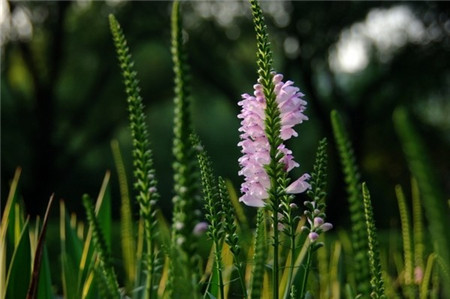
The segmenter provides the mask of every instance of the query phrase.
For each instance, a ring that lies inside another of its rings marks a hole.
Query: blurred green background
[[[121,23],[135,61],[147,114],[163,210],[168,213],[171,207],[172,172],[171,167],[173,77],[170,53],[170,2],[85,1],[61,2],[9,1],[1,0],[1,198],[5,200],[15,167],[22,166],[21,192],[29,214],[43,214],[45,205],[51,193],[65,200],[70,210],[81,212],[81,194],[97,195],[105,170],[113,171],[114,216],[118,214],[119,194],[110,145],[111,139],[119,139],[130,179],[131,177],[131,144],[125,95],[109,30],[107,16],[112,12]],[[276,70],[295,82],[307,96],[309,121],[297,127],[300,136],[288,143],[301,166],[294,171],[294,177],[311,170],[318,139],[328,136],[330,147],[330,190],[328,215],[333,223],[342,224],[349,223],[344,186],[332,140],[329,113],[334,108],[342,114],[350,133],[364,180],[368,181],[380,227],[395,225],[397,214],[394,187],[397,182],[409,187],[409,173],[392,124],[392,111],[399,105],[406,106],[411,112],[433,160],[436,172],[448,195],[450,190],[450,31],[449,4],[445,2],[313,2],[263,1],[262,6],[266,14],[275,57]],[[239,137],[238,102],[242,93],[250,93],[256,80],[255,40],[248,3],[235,1],[193,1],[182,4],[186,41],[191,69],[194,126],[212,157],[217,173],[230,179],[238,190],[242,179],[238,177]]]

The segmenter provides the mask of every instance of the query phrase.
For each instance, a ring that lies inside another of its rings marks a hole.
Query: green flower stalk
[[[197,237],[194,230],[200,222],[201,210],[201,205],[199,193],[199,175],[197,167],[196,154],[189,137],[192,132],[190,110],[188,71],[188,67],[182,34],[182,19],[180,13],[180,2],[174,1],[172,8],[171,22],[172,36],[172,45],[171,50],[173,63],[175,92],[174,103],[174,131],[173,148],[174,161],[172,165],[174,174],[174,187],[172,229],[172,252],[170,260],[170,267],[167,290],[170,298],[172,292],[176,291],[197,293],[198,276],[195,272],[195,251],[197,244]],[[180,287],[181,281],[192,282],[191,286]],[[176,279],[179,287],[175,288]]]
[[[174,129],[173,152],[175,159],[173,164],[174,176],[174,187],[175,195],[173,199],[174,208],[173,217],[174,228],[173,233],[173,238],[176,243],[182,244],[181,248],[190,255],[195,248],[192,248],[194,240],[192,232],[195,226],[199,221],[201,213],[199,203],[198,186],[197,181],[199,179],[196,166],[196,153],[190,142],[191,127],[190,106],[188,84],[188,73],[185,50],[183,45],[181,20],[179,2],[175,1],[173,4],[172,15],[172,56],[174,67],[175,80],[174,117]]]
[[[234,265],[237,270],[240,284],[243,292],[242,297],[247,299],[247,292],[245,284],[244,271],[244,265],[241,261],[240,256],[241,248],[239,244],[239,238],[237,232],[236,218],[229,194],[226,185],[225,181],[222,177],[218,177],[218,186],[220,199],[221,201],[224,218],[224,222],[223,227],[225,234],[225,242],[229,245],[231,253],[233,254]]]
[[[355,276],[357,293],[364,296],[369,294],[369,282],[370,278],[367,252],[368,252],[367,243],[367,233],[365,225],[364,205],[362,196],[359,171],[355,159],[353,148],[340,116],[334,109],[331,113],[331,121],[333,129],[333,134],[340,158],[342,169],[345,177],[346,189],[348,196],[349,207],[351,220],[352,236],[351,234],[353,252],[355,259],[354,273],[359,273]]]
[[[152,298],[155,290],[154,286],[155,280],[156,257],[155,250],[156,204],[159,197],[156,186],[157,182],[155,178],[152,155],[147,129],[143,103],[138,85],[137,74],[133,69],[133,64],[125,38],[121,28],[114,16],[109,15],[110,27],[117,53],[124,80],[127,97],[131,131],[133,143],[133,160],[135,181],[134,186],[138,194],[137,198],[140,208],[140,214],[144,221],[144,230],[146,246],[146,251],[145,260],[147,273],[146,292],[148,298]]]
[[[194,147],[201,148],[197,157],[199,165],[203,190],[203,195],[205,203],[205,208],[206,212],[205,215],[209,224],[207,230],[207,236],[213,241],[215,250],[215,261],[219,283],[219,289],[221,298],[225,299],[224,290],[224,286],[222,270],[222,263],[221,252],[224,234],[223,214],[221,201],[216,178],[213,173],[211,160],[201,145],[198,137],[192,134],[192,143]]]
[[[381,298],[385,299],[386,297],[384,290],[384,283],[382,277],[381,265],[380,261],[379,252],[379,248],[374,219],[370,194],[365,182],[362,185],[362,189],[364,204],[365,215],[367,231],[368,241],[368,248],[369,264],[370,268],[371,278],[370,282],[372,291],[370,295],[371,297],[376,299]]]
[[[325,137],[319,143],[316,157],[310,181],[311,187],[307,194],[311,201],[305,201],[304,204],[306,208],[304,212],[307,220],[301,230],[308,232],[308,236],[311,246],[308,248],[305,265],[305,273],[300,291],[300,298],[303,298],[306,292],[306,285],[308,277],[309,269],[311,265],[311,257],[314,252],[324,244],[316,242],[316,241],[322,233],[327,231],[333,228],[332,224],[325,221],[326,217],[325,210],[326,207],[325,200],[327,194],[326,190],[327,182],[327,141]]]
[[[405,297],[415,298],[415,292],[413,274],[414,270],[413,265],[413,250],[411,238],[411,233],[410,218],[403,190],[399,184],[395,188],[396,195],[398,203],[400,215],[402,236],[403,243],[404,263],[404,269]]]

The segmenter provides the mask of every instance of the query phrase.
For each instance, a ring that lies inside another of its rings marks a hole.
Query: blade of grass
[[[136,261],[135,263],[136,255],[136,243],[134,235],[133,218],[133,214],[130,200],[128,184],[125,168],[121,153],[119,144],[117,140],[112,140],[111,145],[113,155],[118,177],[121,197],[120,219],[121,231],[121,240],[123,261],[126,278],[126,283],[125,283],[127,291],[131,291],[133,285],[134,285],[136,277]]]
[[[14,206],[17,188],[19,182],[21,171],[20,167],[16,169],[9,192],[3,213],[1,216],[0,229],[0,298],[4,298],[5,294],[6,286],[6,278],[7,260],[7,235],[8,227],[11,222],[11,216],[12,207]]]
[[[430,284],[432,273],[433,266],[434,264],[435,254],[430,254],[427,260],[426,266],[422,282],[420,286],[420,299],[424,299],[429,298],[430,288]]]
[[[67,299],[80,299],[79,288],[79,268],[82,251],[82,242],[79,240],[75,231],[72,227],[63,202],[62,200],[60,203],[60,235],[61,247],[62,271],[61,275],[62,279],[64,297]]]
[[[95,214],[103,233],[104,230],[105,243],[109,251],[111,250],[111,227],[112,223],[111,214],[111,200],[109,187],[110,173],[111,172],[107,171],[103,180],[96,202],[95,209]],[[94,247],[92,243],[92,230],[90,227],[85,239],[79,267],[80,271],[79,280],[83,290],[87,288],[84,284],[89,283],[87,280],[93,270],[92,266],[94,262],[93,259]],[[94,287],[93,283],[88,286]]]
[[[24,224],[16,247],[14,251],[10,265],[8,271],[6,282],[6,298],[25,298],[27,293],[27,288],[23,286],[28,286],[30,282],[31,268],[31,253],[29,233],[29,219],[27,219]]]
[[[105,278],[107,289],[107,293],[109,298],[119,298],[120,294],[119,287],[114,269],[111,262],[111,258],[109,249],[108,249],[106,241],[101,228],[99,219],[95,216],[95,212],[91,200],[88,195],[83,195],[83,204],[86,210],[87,217],[89,225],[92,230],[92,237],[93,243],[97,257],[99,260],[99,270],[101,276]]]
[[[51,275],[49,258],[47,248],[45,244],[43,247],[43,253],[41,269],[37,297],[39,299],[52,299],[54,298]]]
[[[53,202],[54,196],[52,193],[48,204],[43,221],[41,230],[37,244],[34,257],[34,262],[32,276],[28,290],[27,295],[27,299],[31,299],[36,298],[37,290],[39,283],[39,276],[41,268],[42,258],[44,248],[45,236],[47,229],[49,212]]]

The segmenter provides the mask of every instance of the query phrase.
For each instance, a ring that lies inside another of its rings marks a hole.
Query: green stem
[[[146,240],[147,248],[146,247],[147,253],[147,266],[146,287],[146,297],[147,299],[151,299],[152,298],[153,286],[153,275],[154,263],[153,248],[153,244],[151,236],[147,236]],[[147,226],[146,233],[150,235],[151,225],[149,218],[144,220],[145,224],[145,228]]]
[[[235,257],[236,263],[239,279],[243,294],[243,298],[248,298],[247,292],[245,284],[243,272],[244,268],[242,263],[239,260],[239,258],[236,254]]]
[[[291,255],[290,264],[290,268],[288,274],[288,282],[287,287],[285,291],[286,296],[284,297],[286,298],[290,291],[291,287],[293,283],[293,272],[295,265],[295,231],[293,227],[291,229],[291,242],[290,247]]]
[[[274,299],[278,299],[279,295],[278,274],[279,268],[278,253],[279,249],[279,245],[278,216],[278,212],[276,208],[273,215],[273,226],[274,233],[273,240],[274,254],[273,271],[272,275],[273,285],[273,297]],[[276,207],[278,206],[277,204]]]
[[[305,271],[305,273],[303,276],[303,280],[301,286],[300,293],[300,297],[298,298],[304,298],[306,291],[306,285],[307,283],[309,270],[311,262],[312,250],[311,244],[310,244],[308,249],[306,259],[306,263],[304,267]]]
[[[221,254],[220,249],[221,247],[219,243],[219,240],[215,239],[215,249],[216,265],[219,282],[219,286],[220,296],[221,299],[225,299],[224,291],[224,287],[222,271],[221,266]]]

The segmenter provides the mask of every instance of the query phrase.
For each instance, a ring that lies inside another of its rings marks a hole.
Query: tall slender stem
[[[308,249],[306,259],[306,263],[304,267],[305,268],[305,272],[301,286],[300,293],[300,297],[298,298],[304,298],[306,291],[306,286],[308,278],[309,270],[311,262],[312,249],[311,244],[310,244]]]
[[[295,265],[295,232],[294,228],[291,228],[291,238],[290,247],[291,255],[289,268],[288,277],[288,283],[285,292],[286,295],[289,294],[291,288],[293,283],[293,272]],[[284,296],[285,298],[287,297],[285,296]]]
[[[221,255],[220,248],[221,248],[219,240],[216,239],[214,243],[215,243],[215,249],[216,265],[219,282],[219,286],[220,296],[221,299],[225,299],[224,290],[223,276],[222,274]]]
[[[279,291],[278,279],[279,263],[278,259],[279,243],[278,219],[278,215],[277,211],[274,211],[273,219],[273,223],[274,227],[273,226],[274,233],[273,240],[274,254],[272,279],[273,281],[273,297],[274,299],[278,299]]]
[[[152,239],[149,235],[146,239],[147,251],[147,257],[146,259],[148,264],[147,266],[146,287],[146,297],[147,299],[151,299],[152,298],[153,286],[153,273],[154,265],[153,260],[154,262],[153,251],[153,244]],[[145,221],[144,219],[145,225],[146,226],[151,226],[150,220],[146,219]],[[150,234],[150,229],[151,228],[147,227],[146,231],[148,235],[149,234]]]

